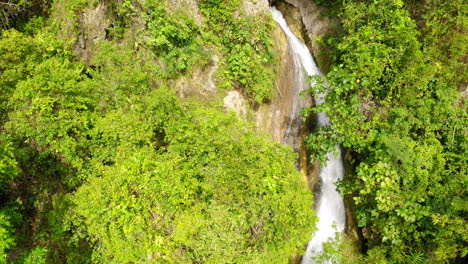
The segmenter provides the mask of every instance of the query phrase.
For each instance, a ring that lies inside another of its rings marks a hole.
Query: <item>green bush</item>
[[[22,221],[22,215],[18,211],[17,207],[6,207],[0,209],[0,263],[7,263],[8,257],[8,250],[16,245],[16,241],[15,232],[17,227]]]
[[[9,140],[5,139],[2,132],[0,135],[0,190],[4,188],[7,184],[15,178],[19,172],[18,165],[17,161],[14,155],[14,148]]]
[[[5,208],[0,211],[0,248],[3,260],[9,258],[17,263],[179,263],[183,262],[224,263],[246,263],[285,262],[293,254],[301,251],[313,231],[314,215],[310,208],[312,198],[295,167],[295,157],[289,150],[256,134],[250,124],[243,123],[233,114],[199,104],[182,104],[173,91],[164,86],[182,74],[189,74],[193,65],[206,63],[205,46],[224,48],[227,72],[224,78],[233,85],[243,87],[245,93],[260,103],[269,98],[273,76],[270,38],[271,18],[245,19],[235,16],[230,6],[221,18],[230,20],[226,39],[221,39],[223,23],[211,24],[209,30],[197,26],[190,18],[169,14],[163,5],[166,1],[120,1],[112,1],[108,16],[120,22],[124,33],[142,16],[144,28],[131,44],[118,37],[98,43],[90,67],[76,61],[71,48],[77,29],[79,11],[98,2],[56,0],[48,18],[37,25],[28,24],[23,27],[23,33],[13,30],[3,31],[0,41],[0,130],[7,135],[0,138],[0,179],[2,186],[2,201],[20,201],[24,206],[25,222],[21,223],[12,218],[13,214]],[[216,5],[224,6],[227,1],[218,1]]]
[[[217,37],[214,41],[223,46],[224,56],[226,67],[224,74],[225,82],[223,86],[230,89],[234,88],[241,88],[246,95],[258,103],[265,102],[272,98],[274,74],[273,67],[274,60],[272,48],[271,34],[274,23],[271,17],[267,14],[256,17],[235,16],[234,12],[239,10],[240,6],[240,0],[233,1],[203,0],[200,5],[201,12],[207,17],[209,28]]]
[[[186,16],[176,16],[167,14],[164,1],[156,0],[146,0],[144,6],[146,10],[145,17],[146,30],[149,37],[145,42],[150,48],[160,59],[163,64],[163,69],[166,73],[168,78],[180,73],[188,72],[194,65],[202,60],[203,49],[200,37],[200,30],[192,19]]]
[[[461,73],[465,66],[461,52],[466,51],[466,37],[457,32],[462,26],[457,21],[467,19],[465,15],[457,11],[467,7],[460,0],[445,4],[429,1],[413,11],[418,23],[414,21],[403,0],[378,0],[371,3],[363,1],[352,1],[343,6],[340,12],[342,26],[341,33],[327,40],[335,58],[330,72],[318,85],[319,90],[329,89],[325,104],[315,107],[316,112],[325,111],[331,119],[334,135],[328,130],[309,136],[309,144],[313,154],[324,153],[337,142],[352,150],[352,164],[354,168],[342,184],[343,193],[355,201],[358,224],[367,232],[369,253],[383,255],[389,263],[406,263],[412,259],[434,260],[442,264],[467,255],[464,245],[466,238],[466,209],[460,207],[460,203],[466,203],[466,191],[463,187],[466,175],[467,134],[459,128],[467,126],[466,111],[454,104],[459,97],[458,88],[466,74]]]
[[[39,246],[35,247],[32,251],[25,254],[21,257],[19,261],[18,261],[14,263],[23,264],[46,264],[47,249]]]
[[[250,128],[236,120],[235,116],[212,110],[202,109],[196,106],[179,106],[166,102],[175,101],[157,89],[146,103],[127,112],[120,112],[110,120],[111,112],[100,126],[104,138],[113,139],[115,149],[113,162],[98,166],[97,175],[81,187],[74,196],[76,220],[94,244],[94,259],[98,262],[112,263],[133,262],[177,263],[201,261],[205,263],[261,263],[266,262],[283,263],[292,254],[299,251],[309,238],[314,220],[310,207],[311,197],[294,166],[294,157],[284,148],[269,142],[254,134]]]

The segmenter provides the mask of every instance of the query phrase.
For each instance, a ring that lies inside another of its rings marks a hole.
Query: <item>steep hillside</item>
[[[31,264],[52,263],[300,263],[308,241],[316,230],[313,193],[323,187],[318,174],[333,151],[342,147],[346,174],[336,187],[346,201],[346,231],[327,242],[312,262],[326,263],[467,263],[468,222],[467,215],[468,122],[467,109],[467,1],[459,0],[121,0],[0,0],[0,263]],[[294,59],[285,33],[275,23],[269,10],[272,5],[282,12],[293,34],[305,42],[324,75],[310,77],[314,86],[299,99],[295,93],[310,88],[302,65]],[[325,93],[324,104],[313,105],[313,94]],[[318,114],[329,116],[325,126],[318,127]]]
[[[266,1],[165,1],[161,0],[109,1],[10,1],[0,41],[1,109],[0,163],[1,203],[0,219],[1,263],[285,263],[292,255],[300,253],[312,232],[315,218],[311,209],[312,196],[295,167],[295,156],[289,149],[259,135],[254,127],[223,106],[223,98],[230,92],[236,92],[244,103],[245,113],[239,116],[246,120],[253,120],[253,109],[260,104],[267,103],[276,96],[278,54],[285,42],[275,42],[273,35],[278,35]],[[33,14],[24,10],[44,8]]]

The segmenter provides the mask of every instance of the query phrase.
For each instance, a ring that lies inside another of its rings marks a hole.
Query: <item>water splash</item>
[[[335,232],[344,232],[346,219],[343,199],[336,190],[335,183],[344,177],[344,169],[341,157],[341,150],[339,146],[336,146],[336,156],[334,152],[327,153],[327,162],[320,167],[320,176],[321,182],[316,211],[319,221],[317,225],[318,230],[308,244],[306,253],[302,260],[302,264],[310,264],[314,263],[312,258],[318,255],[322,252],[322,243],[335,236]],[[292,89],[296,89],[303,86],[308,80],[308,76],[317,75],[322,75],[314,61],[310,52],[304,42],[297,38],[290,29],[282,15],[274,6],[271,12],[276,22],[280,25],[287,37],[292,54],[297,73]],[[297,115],[292,117],[286,133],[285,138],[289,137],[288,131],[292,131],[296,125],[293,121],[296,118],[300,118],[300,112],[304,105],[299,97],[296,102],[293,102],[293,110],[291,114]],[[320,126],[326,126],[331,122],[325,113],[318,113],[318,122]],[[318,105],[324,102],[325,95],[323,94],[315,94],[315,104]],[[297,90],[297,95],[301,92]]]

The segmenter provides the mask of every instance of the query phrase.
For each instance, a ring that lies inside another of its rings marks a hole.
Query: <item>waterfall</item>
[[[316,211],[319,221],[317,225],[318,230],[308,244],[306,253],[302,260],[302,264],[309,264],[314,263],[312,258],[322,251],[322,243],[335,236],[335,232],[344,232],[345,224],[345,212],[343,199],[336,190],[335,183],[344,177],[344,169],[341,157],[341,150],[339,146],[336,146],[337,156],[333,152],[327,153],[327,162],[320,167],[320,190],[318,194],[318,201],[316,207]],[[275,21],[279,24],[286,35],[293,57],[294,63],[296,68],[301,68],[300,70],[296,70],[297,74],[294,87],[304,87],[303,83],[307,83],[307,76],[316,75],[321,75],[320,71],[315,63],[311,54],[306,45],[292,33],[281,13],[274,6],[271,11]],[[293,111],[299,117],[301,108],[304,107],[299,96],[299,91],[297,91],[297,96],[293,103]],[[318,122],[320,126],[325,126],[329,124],[329,119],[325,113],[318,113]],[[323,103],[324,99],[324,94],[315,94],[315,101],[316,105]],[[285,137],[289,136],[288,131],[292,130],[296,123],[292,122],[288,125]],[[296,120],[292,117],[291,120]],[[292,146],[295,150],[295,146]]]

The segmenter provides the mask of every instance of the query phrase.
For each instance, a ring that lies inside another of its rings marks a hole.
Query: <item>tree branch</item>
[[[5,5],[14,6],[18,6],[18,4],[9,3],[1,2],[0,1],[0,5]]]

